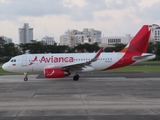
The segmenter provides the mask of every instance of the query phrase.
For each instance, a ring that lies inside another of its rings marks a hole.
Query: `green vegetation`
[[[0,75],[9,74],[16,74],[18,73],[14,73],[5,71],[1,68],[0,69]]]
[[[129,66],[121,68],[105,71],[108,72],[160,72],[160,66]]]
[[[0,67],[0,75],[9,75],[11,74],[16,75],[20,75],[18,74],[22,75],[24,73],[18,73],[8,72],[4,70]],[[31,72],[33,73],[28,73],[31,74],[43,74],[43,72]]]
[[[143,64],[156,64],[154,63],[159,64],[160,64],[160,61],[147,61],[140,63]]]

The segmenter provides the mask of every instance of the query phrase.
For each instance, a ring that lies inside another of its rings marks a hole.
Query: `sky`
[[[106,37],[113,36],[124,36],[127,34],[131,34],[133,37],[144,24],[156,24],[160,25],[160,0],[0,0],[0,36],[2,35],[11,38],[14,43],[19,44],[19,39],[18,28],[22,28],[25,23],[29,23],[29,25],[33,30],[34,40],[40,40],[46,36],[54,37],[55,41],[59,43],[60,36],[64,34],[68,30],[75,29],[81,31],[85,28],[92,28],[96,30],[100,30],[102,32],[102,36]]]

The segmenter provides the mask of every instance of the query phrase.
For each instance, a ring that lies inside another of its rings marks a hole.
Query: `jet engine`
[[[44,69],[44,76],[47,78],[59,78],[63,77],[68,76],[71,74],[69,71],[57,68],[48,68]]]

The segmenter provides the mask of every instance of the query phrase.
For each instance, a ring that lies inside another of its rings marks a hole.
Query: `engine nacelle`
[[[59,78],[67,76],[71,75],[70,74],[70,72],[68,71],[62,70],[64,69],[52,68],[47,68],[45,69],[44,70],[44,76],[47,78]]]

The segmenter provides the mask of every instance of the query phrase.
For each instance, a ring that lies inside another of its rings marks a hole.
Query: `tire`
[[[24,81],[28,81],[28,78],[24,78]]]
[[[79,75],[75,75],[73,78],[74,81],[78,81],[79,79]]]

